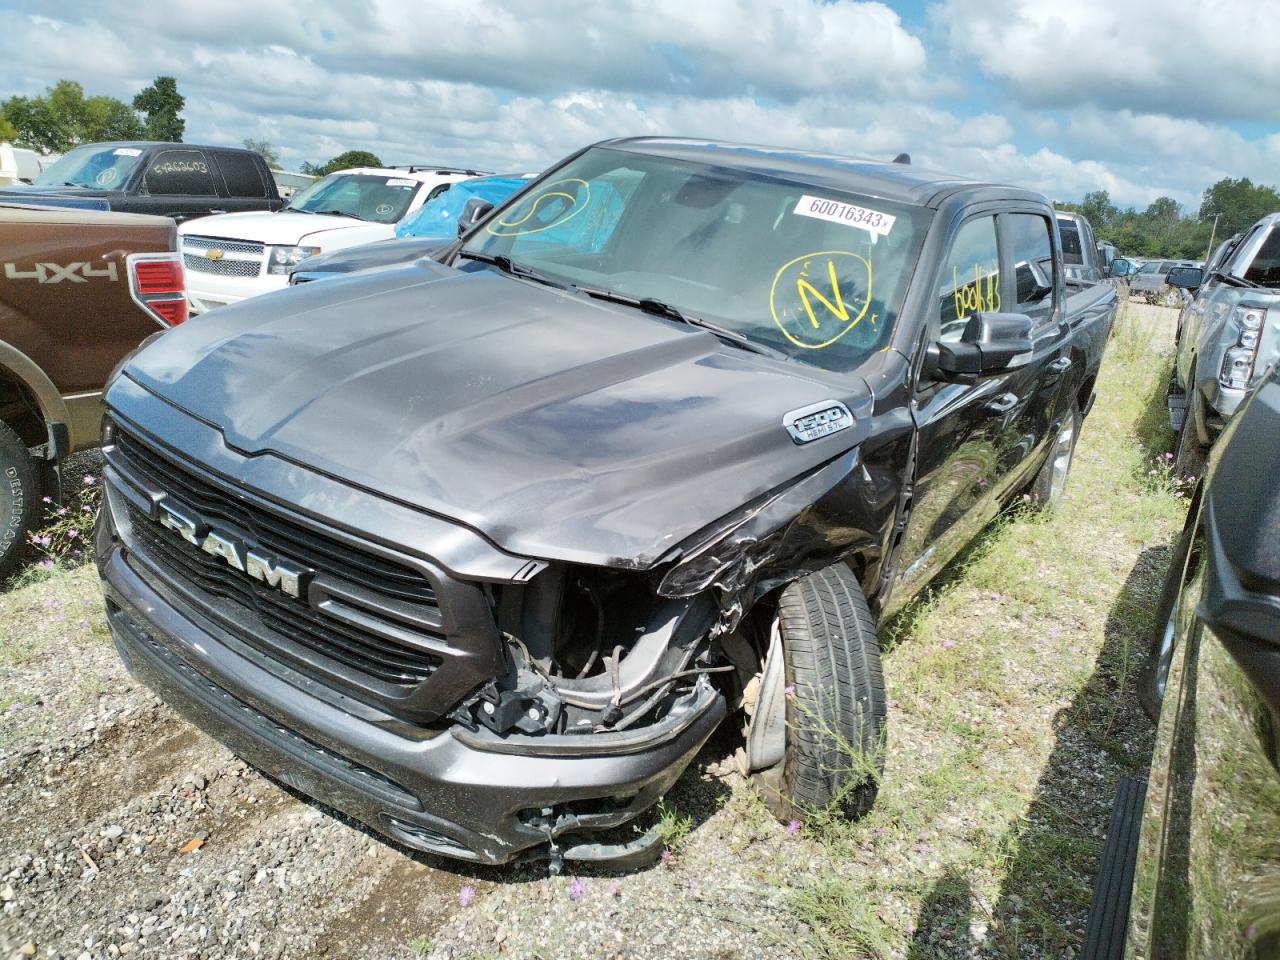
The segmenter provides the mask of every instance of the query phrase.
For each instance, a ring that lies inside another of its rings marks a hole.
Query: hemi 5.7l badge
[[[839,401],[827,400],[788,412],[783,417],[783,425],[796,444],[804,444],[849,428],[854,425],[854,418],[845,405]]]

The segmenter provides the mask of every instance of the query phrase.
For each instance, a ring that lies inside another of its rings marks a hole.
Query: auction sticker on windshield
[[[112,151],[113,155],[118,156],[136,157],[141,155],[142,150],[135,148],[120,147]]]
[[[806,195],[802,195],[792,213],[804,216],[861,228],[879,236],[887,236],[896,221],[895,216],[844,202]]]
[[[391,178],[386,181],[386,186],[393,187],[412,187],[417,185],[417,181],[411,179],[399,178]]]

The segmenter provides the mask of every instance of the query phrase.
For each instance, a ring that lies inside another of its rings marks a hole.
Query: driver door
[[[1059,321],[1061,283],[1054,282],[1051,232],[1047,218],[1035,214],[1045,238],[1041,244],[1030,223],[1014,221],[997,209],[967,218],[955,229],[938,279],[935,315],[930,321],[929,340],[959,341],[971,315],[978,312],[1024,313],[1035,320],[1033,358],[1023,366],[967,384],[920,381],[913,404],[917,446],[912,502],[901,546],[894,590],[895,607],[917,592],[993,518],[1010,495],[1033,477],[1051,434],[1050,423],[1056,410],[1068,332]]]

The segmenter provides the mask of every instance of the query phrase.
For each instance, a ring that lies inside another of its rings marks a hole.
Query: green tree
[[[318,168],[313,168],[315,176],[323,176],[336,171],[356,167],[379,167],[383,165],[380,159],[369,151],[353,150],[342,153]]]
[[[1224,178],[1211,186],[1204,192],[1199,213],[1200,220],[1210,222],[1218,216],[1217,237],[1225,238],[1245,229],[1266,214],[1280,210],[1280,194],[1272,187],[1253,183],[1247,178],[1234,179]]]
[[[178,92],[175,78],[159,76],[150,87],[145,88],[134,97],[133,108],[145,114],[145,134],[149,139],[168,142],[182,142],[186,121],[178,115],[185,105],[185,98]]]
[[[278,152],[274,146],[268,141],[245,138],[242,145],[247,149],[259,153],[267,163],[268,167],[273,170],[281,170]]]
[[[115,98],[104,96],[92,96],[85,101],[85,121],[80,142],[97,142],[119,140],[136,140],[144,137],[144,126],[137,114],[129,105]]]
[[[18,133],[16,127],[3,116],[0,116],[0,142],[9,142],[18,140]]]
[[[64,152],[79,144],[121,139],[138,139],[144,131],[137,115],[125,102],[106,96],[85,97],[81,85],[73,81],[61,80],[39,97],[14,96],[0,104],[0,114],[15,131],[14,140],[22,145],[48,152]]]
[[[1100,190],[1086,193],[1079,206],[1079,210],[1089,221],[1096,232],[1109,228],[1120,214],[1119,209],[1112,203],[1106,190]]]

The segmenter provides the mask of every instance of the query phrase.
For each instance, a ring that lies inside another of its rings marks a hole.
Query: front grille
[[[440,641],[441,634],[420,629],[421,622],[441,622],[435,591],[419,572],[296,523],[233,494],[119,428],[115,434],[116,453],[124,469],[151,490],[162,491],[215,527],[241,534],[261,550],[312,568],[329,580],[352,586],[370,599],[357,609],[361,618],[374,621],[374,629],[363,629],[335,618],[250,577],[183,540],[130,503],[130,518],[136,549],[162,576],[195,593],[204,605],[243,627],[236,633],[244,641],[270,655],[287,654],[290,643],[385,683],[410,686],[424,681],[442,661],[413,643]]]
[[[205,249],[214,248],[221,250],[225,253],[241,253],[262,255],[265,246],[262,242],[238,240],[195,235],[188,235],[183,238],[184,249],[189,246],[197,246],[201,248],[200,253]]]
[[[246,260],[211,260],[203,256],[186,253],[184,257],[184,264],[187,269],[192,271],[224,276],[255,277],[259,275],[261,268],[261,262]]]

